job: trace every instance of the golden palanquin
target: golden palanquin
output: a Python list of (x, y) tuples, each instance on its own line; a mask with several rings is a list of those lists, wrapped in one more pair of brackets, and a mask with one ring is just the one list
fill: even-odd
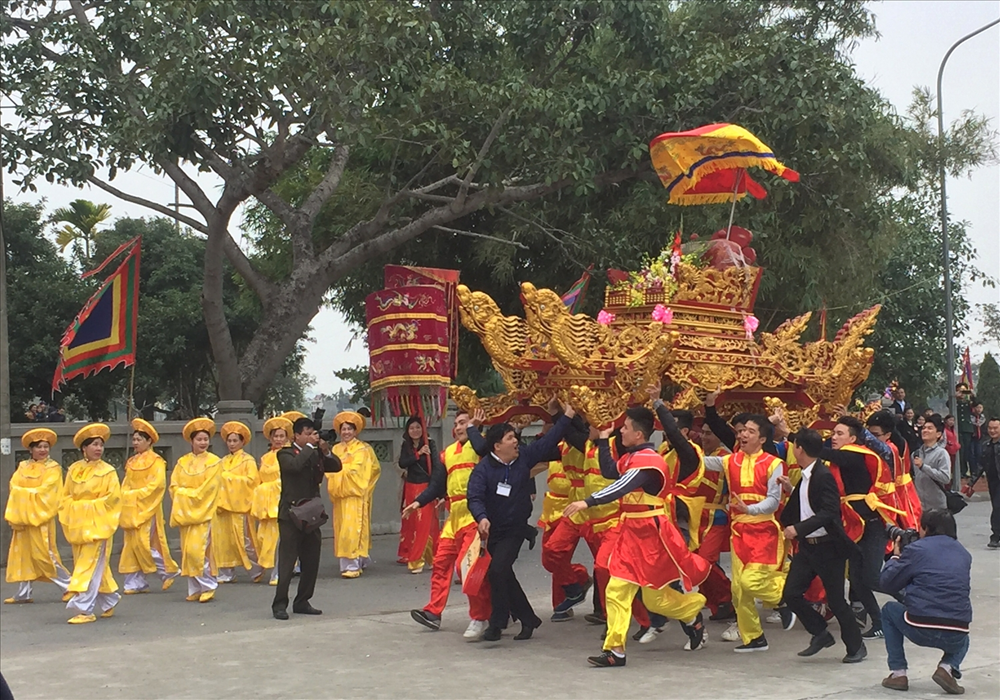
[[(646, 289), (638, 306), (627, 290), (608, 288), (604, 309), (615, 317), (607, 326), (586, 315), (570, 313), (556, 292), (522, 282), (521, 288), (525, 317), (505, 316), (489, 296), (460, 285), (457, 290), (462, 323), (481, 339), (508, 391), (493, 397), (480, 397), (467, 386), (451, 386), (451, 398), (464, 410), (484, 409), (488, 422), (507, 420), (525, 424), (534, 415), (543, 415), (550, 396), (570, 401), (592, 425), (606, 425), (620, 420), (627, 406), (649, 402), (645, 387), (660, 378), (681, 388), (673, 401), (674, 407), (698, 408), (705, 394), (719, 387), (724, 391), (716, 405), (724, 416), (743, 411), (763, 412), (782, 404), (791, 430), (831, 417), (837, 404), (848, 404), (854, 389), (868, 377), (874, 351), (864, 346), (864, 338), (872, 332), (880, 307), (875, 306), (851, 318), (831, 341), (799, 342), (812, 314), (807, 313), (783, 323), (772, 333), (748, 334), (743, 321), (752, 314), (762, 269), (754, 266), (702, 267), (682, 262), (676, 270), (677, 288), (669, 299), (665, 290)], [(669, 305), (674, 317), (670, 324), (650, 320), (657, 304)]]

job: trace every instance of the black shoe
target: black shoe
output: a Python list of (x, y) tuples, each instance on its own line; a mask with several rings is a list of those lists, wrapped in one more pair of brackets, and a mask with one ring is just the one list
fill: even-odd
[(500, 641), (502, 634), (502, 630), (498, 627), (491, 626), (490, 624), (482, 636), (482, 640), (492, 642)]
[(735, 652), (740, 653), (763, 651), (767, 651), (769, 647), (764, 635), (761, 635), (745, 644), (741, 644), (734, 649)]
[(864, 629), (867, 625), (868, 619), (868, 614), (866, 610), (862, 608), (861, 610), (855, 609), (853, 611), (856, 619), (860, 628)]
[(587, 594), (592, 580), (588, 579), (587, 583), (582, 585), (576, 583), (571, 587), (569, 586), (565, 587), (573, 590), (566, 590), (566, 598), (558, 605), (554, 607), (554, 612), (558, 613), (567, 611), (586, 600)]
[(862, 634), (862, 638), (866, 640), (877, 639), (884, 639), (884, 634), (881, 625), (874, 625), (867, 631)]
[(632, 636), (632, 640), (638, 642), (641, 638), (650, 628), (649, 626), (640, 626), (639, 630), (634, 634)]
[(708, 618), (712, 621), (725, 621), (735, 619), (736, 615), (733, 605), (729, 602), (726, 602), (719, 605), (716, 613), (712, 615)]
[(797, 617), (795, 613), (786, 605), (783, 605), (776, 609), (781, 619), (781, 625), (783, 630), (787, 631), (792, 629), (796, 623)]
[(432, 630), (436, 631), (440, 629), (441, 617), (422, 609), (411, 610), (411, 616), (413, 620)]
[(682, 628), (689, 638), (688, 643), (684, 646), (685, 650), (695, 651), (701, 649), (706, 645), (707, 641), (703, 619), (703, 615), (700, 611), (694, 622), (689, 625), (682, 623)]
[(274, 618), (278, 620), (289, 620), (289, 615), (286, 610), (273, 610), (272, 613)]
[(598, 613), (591, 613), (584, 616), (584, 620), (590, 624), (595, 625), (603, 625), (607, 623), (606, 617)]
[(518, 641), (530, 639), (534, 630), (538, 626), (530, 626), (526, 624), (522, 623), (521, 629), (519, 633), (514, 636), (513, 639)]
[(798, 652), (797, 656), (804, 657), (809, 657), (814, 655), (823, 649), (834, 646), (836, 642), (829, 631), (825, 631), (813, 636), (808, 647), (802, 651)]
[(307, 604), (298, 608), (293, 607), (293, 612), (297, 614), (312, 615), (321, 615), (322, 611), (314, 607), (307, 603)]
[(859, 663), (867, 657), (867, 650), (863, 642), (857, 651), (847, 654), (842, 660), (843, 663)]
[(988, 543), (987, 548), (992, 549), (1000, 549), (1000, 540), (995, 539), (991, 538)]
[(588, 657), (587, 661), (593, 666), (598, 667), (624, 667), (626, 664), (626, 656), (618, 656), (609, 650), (598, 656)]

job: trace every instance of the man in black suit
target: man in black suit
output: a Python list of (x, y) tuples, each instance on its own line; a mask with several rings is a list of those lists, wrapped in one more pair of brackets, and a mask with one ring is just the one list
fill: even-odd
[[(835, 478), (827, 466), (817, 459), (823, 447), (822, 437), (814, 430), (803, 429), (794, 435), (794, 455), (801, 468), (802, 478), (791, 494), (780, 518), (786, 539), (798, 541), (798, 549), (793, 557), (784, 587), (783, 602), (795, 613), (812, 636), (810, 644), (798, 656), (811, 656), (835, 644), (824, 619), (803, 597), (816, 575), (820, 578), (826, 591), (827, 602), (840, 624), (842, 639), (847, 649), (843, 663), (858, 663), (868, 655), (856, 619), (844, 596), (846, 563), (855, 545), (846, 535), (841, 518), (840, 491)], [(792, 489), (787, 477), (780, 477), (783, 488), (787, 491)]]
[(281, 479), (281, 492), (278, 509), (279, 538), (278, 559), (278, 580), (272, 607), (273, 616), (280, 620), (288, 620), (288, 592), (296, 560), (300, 562), (301, 573), (292, 610), (298, 614), (319, 615), (322, 611), (311, 606), (309, 601), (313, 594), (318, 571), (321, 549), (321, 532), (319, 528), (309, 532), (301, 531), (290, 518), (289, 508), (300, 501), (320, 497), (320, 486), (324, 473), (337, 472), (342, 469), (341, 460), (330, 452), (329, 445), (320, 438), (313, 421), (307, 418), (298, 418), (293, 425), (293, 443), (281, 449), (277, 455)]
[(901, 415), (905, 414), (906, 408), (910, 407), (906, 399), (906, 391), (901, 387), (897, 387), (894, 392), (894, 399), (890, 409), (896, 414)]

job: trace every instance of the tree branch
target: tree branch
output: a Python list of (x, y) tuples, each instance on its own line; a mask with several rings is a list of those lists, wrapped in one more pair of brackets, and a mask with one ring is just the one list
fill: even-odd
[(431, 228), (445, 232), (460, 235), (485, 239), (527, 250), (527, 246), (517, 241), (505, 239), (497, 237), (465, 230), (451, 228), (439, 225), (431, 226)]
[(308, 219), (311, 226), (321, 208), (337, 189), (347, 164), (350, 148), (346, 145), (337, 145), (334, 149), (329, 168), (321, 181), (314, 189), (299, 209)]
[(157, 157), (155, 162), (178, 186), (190, 199), (195, 208), (209, 221), (217, 212), (217, 206), (211, 202), (197, 183), (186, 174), (178, 164), (162, 157)]
[(150, 209), (184, 224), (197, 231), (206, 235), (209, 233), (207, 224), (199, 222), (168, 207), (152, 201), (126, 193), (103, 181), (93, 176), (88, 176), (87, 181), (92, 184), (120, 199)]

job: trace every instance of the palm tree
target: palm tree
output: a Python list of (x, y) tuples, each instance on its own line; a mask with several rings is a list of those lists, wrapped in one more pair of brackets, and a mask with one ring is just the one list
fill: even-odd
[(67, 224), (56, 231), (56, 242), (62, 251), (73, 242), (83, 241), (85, 259), (89, 262), (91, 253), (91, 244), (96, 234), (98, 225), (110, 217), (111, 206), (107, 204), (95, 204), (87, 200), (77, 199), (70, 203), (69, 208), (60, 208), (54, 211), (52, 217), (53, 223), (63, 223)]

